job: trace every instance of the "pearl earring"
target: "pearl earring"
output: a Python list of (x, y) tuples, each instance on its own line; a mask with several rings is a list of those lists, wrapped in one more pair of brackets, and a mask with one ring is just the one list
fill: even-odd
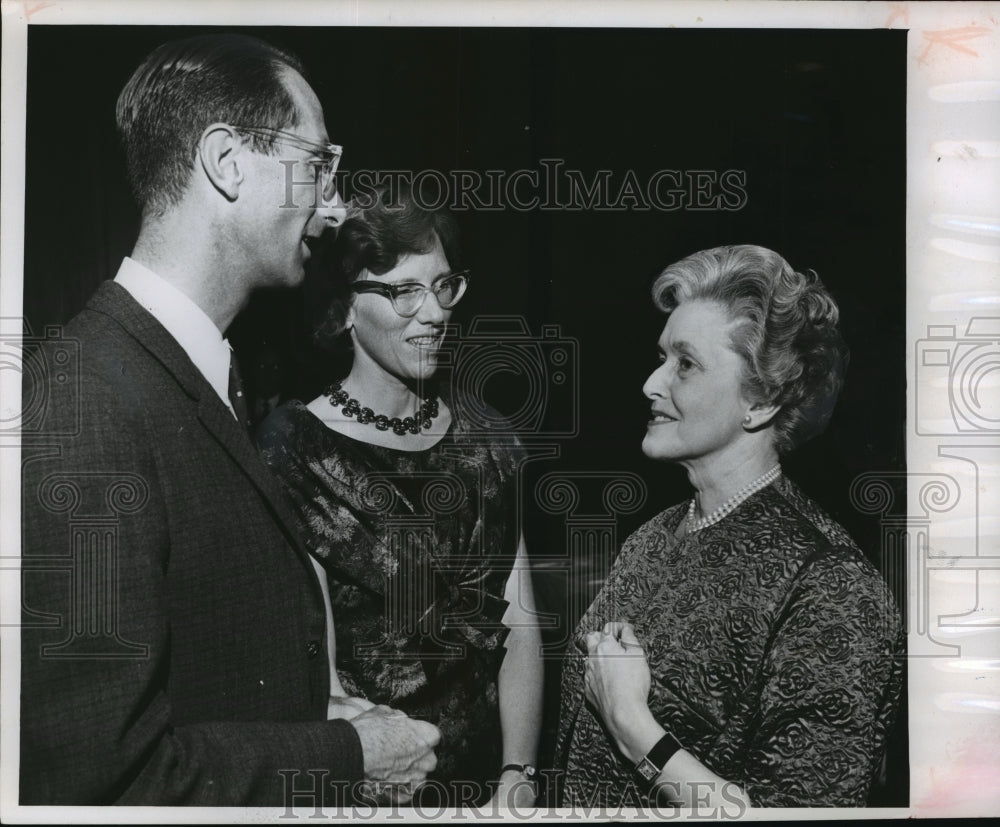
[(752, 418), (750, 414), (746, 414), (741, 423), (745, 426), (749, 426), (752, 422)]

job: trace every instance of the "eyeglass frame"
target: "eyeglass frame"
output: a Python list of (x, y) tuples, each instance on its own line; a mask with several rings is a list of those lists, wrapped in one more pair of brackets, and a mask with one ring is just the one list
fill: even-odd
[[(320, 194), (325, 203), (329, 203), (337, 194), (336, 174), (343, 152), (343, 146), (330, 142), (325, 144), (315, 143), (293, 133), (269, 127), (231, 125), (235, 131), (253, 136), (272, 139), (279, 142), (323, 156), (306, 160), (314, 169), (314, 182), (321, 184), (323, 177), (327, 178), (327, 183), (322, 183)], [(330, 196), (326, 196), (329, 185), (333, 187)]]
[[(395, 312), (403, 318), (411, 318), (417, 315), (427, 299), (428, 294), (434, 293), (435, 299), (442, 309), (451, 309), (457, 305), (464, 296), (470, 281), (470, 270), (465, 269), (438, 277), (430, 287), (415, 281), (409, 281), (393, 284), (364, 279), (357, 280), (348, 285), (351, 291), (357, 293), (375, 293), (389, 299)], [(412, 313), (407, 314), (400, 312), (396, 304), (399, 288), (415, 286), (421, 288), (422, 296)], [(463, 287), (457, 298), (446, 307), (440, 303), (436, 287), (449, 280), (458, 277), (463, 280)]]

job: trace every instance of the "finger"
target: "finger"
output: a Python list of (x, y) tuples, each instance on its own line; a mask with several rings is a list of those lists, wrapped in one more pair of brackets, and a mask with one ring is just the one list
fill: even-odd
[(388, 705), (379, 704), (374, 708), (389, 717), (408, 717), (405, 712), (398, 709), (387, 706)]
[(432, 749), (440, 743), (441, 737), (440, 730), (434, 725), (425, 721), (413, 720), (413, 724), (414, 734), (428, 747)]
[(602, 637), (601, 633), (596, 631), (591, 631), (586, 634), (585, 639), (588, 653), (592, 654), (598, 645)]
[(373, 706), (372, 708), (365, 710), (362, 714), (364, 718), (369, 720), (375, 718), (384, 718), (389, 717), (388, 711), (389, 707), (379, 706)]
[(400, 782), (394, 781), (380, 786), (379, 791), (379, 803), (403, 803), (412, 799), (412, 785), (406, 781)]
[(400, 804), (407, 804), (412, 800), (414, 792), (411, 788), (401, 787), (397, 794), (396, 793), (395, 803)]
[(438, 762), (435, 754), (432, 752), (426, 754), (417, 760), (413, 766), (413, 769), (425, 775), (433, 771), (436, 767)]
[(604, 630), (605, 634), (612, 636), (616, 639), (620, 639), (621, 637), (623, 628), (628, 625), (626, 622), (620, 621), (611, 621), (605, 625)]
[(396, 783), (403, 785), (411, 792), (415, 792), (422, 784), (426, 783), (426, 773), (420, 772), (414, 770), (410, 770), (397, 777), (398, 779)]
[(631, 623), (624, 623), (621, 625), (620, 638), (623, 643), (641, 645), (641, 644), (636, 634), (634, 627)]
[(622, 654), (622, 644), (617, 638), (610, 636), (602, 636), (593, 654), (599, 657), (604, 656), (613, 656)]

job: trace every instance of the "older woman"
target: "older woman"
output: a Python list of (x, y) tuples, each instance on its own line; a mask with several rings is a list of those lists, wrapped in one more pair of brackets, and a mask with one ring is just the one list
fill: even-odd
[(601, 802), (615, 806), (670, 802), (690, 806), (863, 806), (881, 759), (900, 688), (902, 639), (900, 619), (883, 581), (844, 530), (782, 474), (779, 457), (824, 428), (841, 385), (846, 355), (837, 328), (838, 308), (814, 273), (798, 274), (777, 253), (755, 246), (728, 246), (700, 252), (666, 268), (654, 283), (654, 302), (668, 317), (658, 344), (659, 364), (642, 389), (650, 402), (650, 417), (642, 445), (645, 455), (684, 466), (695, 494), (656, 516), (627, 539), (604, 587), (577, 627), (581, 652), (572, 651), (565, 662), (557, 757), (564, 768), (563, 803)]
[(457, 270), (456, 227), (446, 212), (423, 209), (417, 196), (405, 188), (392, 199), (386, 189), (365, 205), (355, 204), (338, 234), (330, 265), (323, 272), (335, 297), (318, 332), (320, 340), (347, 340), (353, 357), (348, 373), (307, 404), (294, 401), (275, 410), (263, 424), (259, 438), (264, 455), (297, 506), (309, 548), (324, 567), (335, 624), (331, 715), (347, 716), (371, 703), (388, 705), (439, 726), (438, 767), (421, 793), (421, 802), (485, 800), (494, 781), (504, 802), (524, 806), (534, 802), (533, 777), (541, 712), (542, 667), (523, 539), (518, 532), (516, 478), (521, 451), (515, 435), (500, 428), (487, 440), (457, 414), (470, 403), (452, 398), (435, 381), (446, 324), (468, 285), (468, 273)]

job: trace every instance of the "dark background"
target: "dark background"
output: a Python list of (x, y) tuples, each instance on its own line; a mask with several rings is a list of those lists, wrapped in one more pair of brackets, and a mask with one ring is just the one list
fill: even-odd
[[(590, 180), (598, 170), (612, 170), (612, 193), (630, 168), (642, 183), (658, 170), (745, 170), (747, 202), (739, 211), (462, 210), (457, 215), (472, 286), (452, 320), (466, 327), (481, 315), (521, 315), (534, 336), (546, 325), (558, 325), (561, 338), (577, 341), (577, 395), (548, 402), (576, 407), (579, 435), (557, 440), (559, 456), (525, 466), (524, 527), (534, 558), (566, 556), (565, 518), (545, 514), (530, 501), (537, 479), (549, 472), (638, 473), (649, 492), (642, 507), (617, 519), (618, 541), (655, 513), (690, 495), (683, 472), (645, 460), (639, 448), (649, 410), (640, 388), (655, 364), (655, 342), (663, 323), (651, 308), (649, 285), (658, 269), (694, 251), (727, 243), (754, 243), (776, 249), (798, 269), (816, 269), (841, 306), (843, 333), (853, 353), (847, 383), (828, 431), (787, 458), (785, 470), (842, 523), (882, 568), (879, 520), (850, 506), (850, 481), (863, 472), (904, 470), (905, 369), (905, 31), (290, 28), (245, 29), (289, 48), (303, 59), (323, 105), (331, 139), (345, 146), (342, 170), (538, 170), (540, 159), (558, 159)], [(28, 51), (27, 166), (24, 314), (33, 332), (69, 320), (130, 251), (139, 226), (113, 121), (116, 95), (148, 51), (165, 40), (213, 28), (30, 26)], [(264, 342), (279, 356), (283, 395), (311, 399), (331, 376), (330, 361), (308, 347), (301, 289), (257, 297), (229, 333), (252, 386)], [(548, 640), (558, 647), (603, 574), (588, 560), (571, 560), (574, 587), (584, 594), (571, 603), (551, 560), (540, 561), (536, 582), (541, 606), (562, 618)], [(906, 707), (890, 750), (887, 782), (874, 790), (875, 803), (907, 805)], [(501, 413), (522, 410), (526, 378), (505, 373), (480, 388)], [(556, 725), (558, 661), (552, 662), (542, 765)], [(566, 418), (564, 411), (543, 411), (549, 424)]]

